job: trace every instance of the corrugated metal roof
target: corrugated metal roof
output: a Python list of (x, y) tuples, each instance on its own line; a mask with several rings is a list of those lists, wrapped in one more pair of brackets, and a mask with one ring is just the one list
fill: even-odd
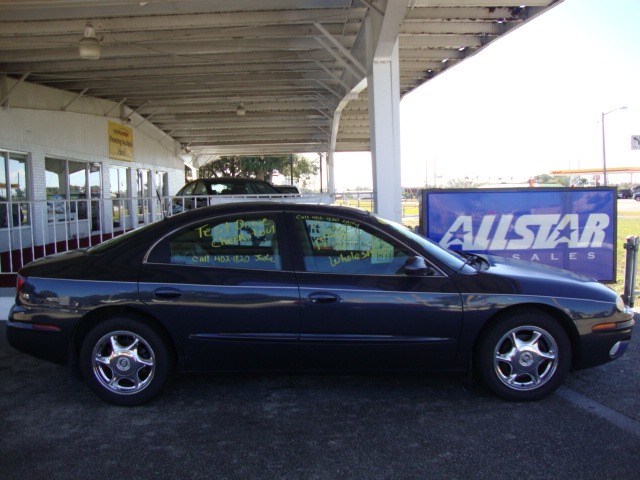
[[(490, 42), (558, 2), (551, 0), (530, 0), (524, 5), (502, 0), (413, 0), (409, 1), (343, 0), (235, 0), (130, 1), (122, 0), (12, 0), (0, 2), (0, 74), (85, 95), (121, 102), (193, 151), (211, 154), (247, 154), (327, 151), (333, 116), (338, 104), (346, 98), (350, 100), (342, 112), (336, 147), (337, 152), (370, 150), (367, 91), (353, 92), (368, 72), (371, 55), (366, 50), (366, 34), (376, 35), (383, 15), (394, 9), (402, 9), (399, 43), (401, 96), (474, 54)], [(81, 59), (77, 48), (89, 21), (102, 48), (99, 60)]]

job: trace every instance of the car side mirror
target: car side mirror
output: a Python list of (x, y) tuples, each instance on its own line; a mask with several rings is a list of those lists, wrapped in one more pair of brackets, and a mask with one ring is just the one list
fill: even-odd
[(407, 276), (425, 276), (432, 275), (433, 271), (427, 264), (423, 257), (414, 256), (407, 259), (404, 265), (404, 270)]

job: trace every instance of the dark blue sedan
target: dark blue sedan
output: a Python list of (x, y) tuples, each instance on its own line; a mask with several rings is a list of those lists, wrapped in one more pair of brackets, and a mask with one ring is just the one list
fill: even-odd
[(555, 391), (571, 369), (586, 368), (616, 359), (626, 350), (634, 324), (633, 313), (616, 293), (596, 281), (546, 266), (502, 258), (450, 252), (403, 227), (361, 210), (328, 206), (274, 203), (241, 203), (197, 209), (162, 220), (90, 248), (40, 259), (24, 267), (19, 273), (16, 299), (7, 326), (8, 341), (19, 350), (61, 364), (77, 364), (90, 388), (105, 401), (120, 405), (139, 405), (157, 396), (173, 371), (253, 371), (354, 372), (423, 371), (467, 372), (472, 368), (492, 391), (506, 399), (520, 401), (541, 399)]

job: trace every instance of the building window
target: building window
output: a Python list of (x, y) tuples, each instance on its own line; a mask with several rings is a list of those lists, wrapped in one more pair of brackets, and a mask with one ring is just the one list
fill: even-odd
[(127, 217), (129, 217), (129, 199), (130, 195), (129, 180), (129, 169), (124, 167), (110, 167), (110, 193), (112, 201), (113, 215), (113, 227), (117, 229), (125, 227)]
[(159, 196), (163, 197), (167, 197), (169, 195), (168, 190), (168, 180), (167, 182), (168, 175), (166, 172), (156, 171), (155, 174), (155, 187), (157, 192)]
[(89, 192), (87, 174), (87, 164), (74, 161), (68, 161), (69, 179), (69, 191), (70, 207), (72, 211), (76, 210), (78, 219), (88, 219), (88, 203), (86, 200)]
[(88, 180), (91, 203), (90, 201), (92, 224), (92, 231), (97, 231), (101, 230), (102, 195), (102, 186), (101, 163), (92, 163), (89, 167)]
[(29, 195), (27, 189), (27, 155), (13, 152), (4, 151), (0, 151), (0, 228), (5, 228), (9, 226), (17, 226), (29, 224), (29, 209), (28, 205)]
[[(94, 213), (90, 200), (90, 194), (92, 187), (90, 183), (90, 171), (88, 163), (71, 160), (51, 158), (45, 158), (45, 176), (48, 218), (49, 222), (84, 220), (96, 217), (98, 212)], [(94, 175), (93, 182), (97, 181)], [(99, 183), (99, 174), (97, 180)]]
[(151, 195), (151, 188), (150, 181), (151, 172), (148, 170), (141, 169), (137, 171), (137, 186), (138, 208), (138, 220), (139, 224), (149, 223), (150, 219), (151, 203), (154, 199)]

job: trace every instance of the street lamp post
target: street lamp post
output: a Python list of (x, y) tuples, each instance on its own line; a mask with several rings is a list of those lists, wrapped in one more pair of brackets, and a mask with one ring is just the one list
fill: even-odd
[(607, 177), (606, 155), (605, 138), (605, 116), (609, 114), (618, 110), (626, 110), (628, 106), (622, 106), (617, 108), (616, 108), (607, 112), (602, 112), (601, 117), (602, 139), (602, 149), (603, 171), (603, 176), (604, 186), (608, 186)]

